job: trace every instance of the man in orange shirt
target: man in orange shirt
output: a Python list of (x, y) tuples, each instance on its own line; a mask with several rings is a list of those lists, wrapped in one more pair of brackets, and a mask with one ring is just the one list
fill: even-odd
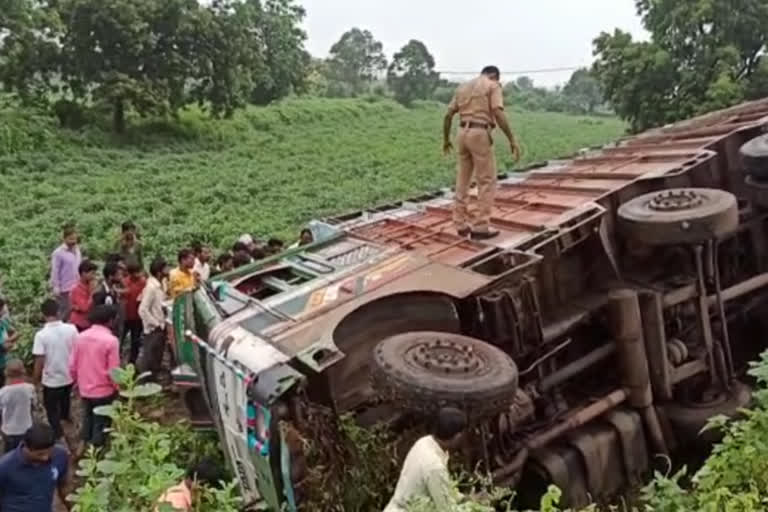
[(196, 465), (188, 469), (186, 477), (181, 483), (168, 489), (158, 500), (155, 512), (160, 511), (160, 505), (166, 504), (171, 506), (175, 512), (189, 512), (193, 510), (193, 504), (200, 486), (214, 484), (219, 480), (218, 473), (214, 463), (208, 459), (203, 459)]

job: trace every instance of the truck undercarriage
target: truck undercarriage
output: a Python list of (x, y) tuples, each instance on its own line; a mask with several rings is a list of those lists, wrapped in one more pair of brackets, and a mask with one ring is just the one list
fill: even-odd
[(708, 418), (720, 414), (733, 415), (750, 401), (750, 388), (743, 379), (749, 362), (768, 346), (764, 339), (768, 280), (768, 202), (760, 171), (768, 160), (738, 154), (743, 144), (759, 136), (768, 124), (768, 101), (761, 100), (656, 130), (501, 179), (491, 222), (502, 234), (487, 244), (460, 238), (451, 229), (449, 190), (313, 223), (316, 242), (215, 279), (175, 303), (173, 323), (178, 351), (188, 371), (188, 402), (195, 418), (211, 416), (246, 495), (274, 507), (300, 508), (301, 451), (286, 441), (279, 424), (311, 432), (302, 403), (320, 404), (337, 414), (354, 413), (362, 425), (383, 421), (395, 426), (402, 417), (427, 419), (441, 405), (455, 405), (466, 411), (474, 425), (469, 461), (484, 464), (499, 484), (535, 489), (537, 483), (554, 483), (564, 491), (565, 505), (579, 507), (641, 480), (656, 454), (672, 454), (687, 444), (712, 442), (713, 433), (698, 435)]

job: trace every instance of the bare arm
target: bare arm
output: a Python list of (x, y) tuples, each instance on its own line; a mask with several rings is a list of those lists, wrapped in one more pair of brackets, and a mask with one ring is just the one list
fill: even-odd
[(511, 150), (516, 161), (520, 160), (520, 148), (510, 127), (506, 116), (502, 108), (497, 108), (493, 110), (494, 117), (498, 126), (507, 138), (509, 142)]
[(450, 136), (452, 125), (452, 120), (455, 115), (456, 111), (452, 109), (449, 109), (444, 118), (443, 125), (443, 145), (444, 151), (449, 151), (451, 147)]
[(36, 385), (42, 384), (41, 383), (42, 374), (45, 362), (45, 355), (36, 355), (35, 357), (33, 378)]
[(70, 506), (67, 501), (67, 497), (69, 493), (70, 483), (69, 471), (67, 474), (59, 480), (57, 487), (57, 492), (61, 502), (65, 509), (68, 511), (70, 510)]
[(494, 117), (497, 125), (507, 138), (510, 143), (515, 142), (515, 138), (512, 132), (510, 127), (506, 116), (502, 108), (496, 108), (493, 112)]

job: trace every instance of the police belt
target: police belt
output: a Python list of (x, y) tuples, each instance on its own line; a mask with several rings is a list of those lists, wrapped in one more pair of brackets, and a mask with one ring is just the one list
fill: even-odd
[(460, 128), (479, 128), (487, 130), (495, 128), (495, 127), (491, 124), (481, 122), (471, 121), (460, 121)]

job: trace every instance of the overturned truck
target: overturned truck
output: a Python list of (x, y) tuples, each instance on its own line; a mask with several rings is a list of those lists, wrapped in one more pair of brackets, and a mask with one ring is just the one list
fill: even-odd
[(553, 483), (562, 488), (567, 505), (578, 507), (637, 481), (648, 470), (651, 458), (703, 440), (698, 433), (710, 416), (733, 413), (750, 402), (750, 390), (744, 378), (747, 366), (768, 344), (763, 334), (768, 328), (768, 152), (761, 134), (768, 123), (768, 99), (742, 105), (618, 141), (612, 145), (501, 177), (491, 223), (502, 234), (483, 244), (456, 236), (451, 224), (451, 192), (446, 190), (310, 224), (316, 241), (212, 280), (173, 303), (173, 332), (182, 369), (175, 372), (194, 421), (213, 423), (246, 498), (274, 510), (297, 509), (295, 485), (300, 476), (277, 423), (303, 423), (302, 403), (320, 403), (338, 414), (357, 413), (362, 422), (387, 421), (402, 415), (424, 416), (445, 404), (465, 409), (475, 427), (477, 455), (501, 485)]

